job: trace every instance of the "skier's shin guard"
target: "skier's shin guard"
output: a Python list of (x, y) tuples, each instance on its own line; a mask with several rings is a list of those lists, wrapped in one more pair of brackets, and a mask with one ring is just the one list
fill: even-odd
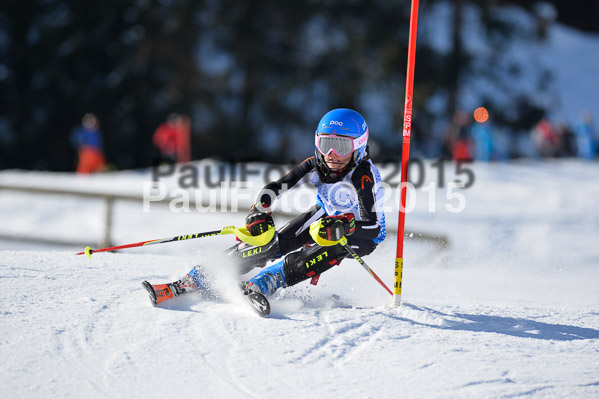
[(309, 278), (316, 276), (328, 270), (339, 263), (343, 259), (347, 256), (347, 252), (341, 245), (337, 245), (324, 247), (316, 245), (297, 252), (292, 253), (287, 256), (284, 261), (284, 268), (288, 287), (294, 285)]

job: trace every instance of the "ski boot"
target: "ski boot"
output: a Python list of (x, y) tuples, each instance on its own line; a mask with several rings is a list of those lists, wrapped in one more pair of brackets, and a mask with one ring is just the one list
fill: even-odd
[(279, 288), (283, 288), (287, 287), (287, 283), (284, 268), (284, 261), (282, 260), (278, 263), (268, 267), (246, 282), (242, 282), (242, 289), (246, 295), (252, 292), (256, 292), (266, 296), (271, 295)]
[(195, 266), (186, 276), (172, 283), (164, 284), (159, 284), (153, 285), (146, 281), (142, 282), (142, 286), (146, 289), (149, 295), (152, 305), (155, 306), (165, 301), (184, 294), (201, 291), (207, 289), (207, 286), (202, 272), (199, 266)]
[(265, 296), (273, 294), (279, 288), (287, 286), (284, 269), (284, 261), (282, 260), (278, 263), (266, 268), (248, 281), (241, 283), (241, 288), (245, 297), (253, 307), (253, 310), (261, 317), (267, 317), (270, 313), (270, 305)]

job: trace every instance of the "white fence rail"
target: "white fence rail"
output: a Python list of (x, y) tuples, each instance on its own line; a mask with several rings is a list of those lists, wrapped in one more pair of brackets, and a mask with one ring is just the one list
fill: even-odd
[[(53, 189), (13, 185), (4, 185), (0, 184), (0, 193), (3, 191), (13, 191), (37, 195), (55, 195), (68, 196), (98, 200), (99, 199), (104, 202), (103, 223), (103, 236), (97, 240), (98, 247), (106, 247), (112, 245), (113, 217), (113, 212), (116, 201), (124, 201), (143, 202), (142, 196), (112, 194), (88, 191), (81, 191), (62, 189)], [(76, 246), (89, 245), (89, 242), (77, 242), (73, 240), (64, 240), (56, 238), (36, 236), (34, 232), (24, 235), (17, 235), (6, 232), (0, 232), (0, 240), (18, 242), (35, 243), (51, 245), (59, 245)], [(412, 240), (425, 241), (434, 246), (436, 251), (443, 252), (450, 248), (449, 240), (446, 236), (439, 234), (433, 234), (421, 232), (407, 231), (406, 236)], [(284, 216), (291, 219), (296, 214), (279, 212), (274, 211), (275, 216)], [(166, 198), (160, 201), (153, 200), (152, 203), (160, 203), (168, 205), (172, 199)], [(205, 206), (205, 204), (196, 204), (195, 200), (190, 200), (190, 207)], [(388, 233), (397, 233), (397, 230), (388, 229)], [(220, 207), (219, 203), (216, 207)]]

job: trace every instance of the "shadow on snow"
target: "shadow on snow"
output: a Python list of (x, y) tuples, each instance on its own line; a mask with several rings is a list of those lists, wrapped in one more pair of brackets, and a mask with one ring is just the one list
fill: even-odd
[(574, 340), (595, 339), (599, 339), (599, 330), (588, 328), (558, 324), (554, 324), (521, 318), (462, 313), (448, 314), (429, 308), (416, 306), (409, 304), (403, 304), (402, 306), (416, 311), (429, 313), (442, 319), (442, 325), (438, 325), (426, 322), (422, 322), (405, 317), (394, 316), (394, 318), (416, 325), (420, 325), (447, 330), (454, 330), (478, 332), (496, 333), (525, 338), (531, 338), (545, 340), (570, 341)]

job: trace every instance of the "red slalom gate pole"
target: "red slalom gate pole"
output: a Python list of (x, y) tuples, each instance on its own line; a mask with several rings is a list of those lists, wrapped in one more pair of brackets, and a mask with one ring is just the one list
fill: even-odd
[(406, 76), (406, 88), (404, 112), (403, 133), (402, 158), (401, 170), (400, 203), (398, 225), (397, 250), (395, 264), (395, 271), (393, 301), (394, 306), (401, 306), (402, 279), (403, 269), (403, 251), (405, 228), (405, 215), (406, 203), (408, 167), (411, 129), (412, 123), (412, 107), (416, 44), (419, 0), (412, 0), (411, 9), (407, 69)]

